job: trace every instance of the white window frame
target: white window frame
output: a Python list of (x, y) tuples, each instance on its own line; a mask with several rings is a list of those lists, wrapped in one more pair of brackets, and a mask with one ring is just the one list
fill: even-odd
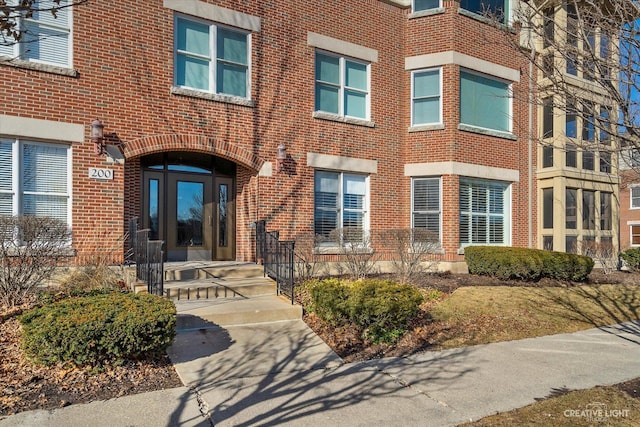
[(415, 0), (411, 0), (411, 5), (413, 14), (414, 13), (418, 13), (426, 11), (434, 10), (442, 8), (442, 0), (438, 0), (438, 6), (432, 8), (424, 9), (416, 9), (415, 4)]
[[(494, 180), (489, 180), (461, 177), (459, 184), (459, 193), (460, 191), (460, 186), (464, 183), (470, 183), (480, 185), (486, 185), (494, 183), (498, 183), (502, 186), (504, 186), (503, 204), (503, 212), (502, 216), (503, 220), (503, 243), (493, 243), (489, 242), (489, 233), (487, 233), (487, 238), (485, 242), (475, 242), (471, 241), (467, 242), (462, 242), (461, 223), (458, 224), (459, 235), (460, 243), (460, 247), (464, 247), (473, 245), (510, 246), (511, 236), (512, 199), (512, 184), (507, 182)], [(473, 219), (473, 208), (471, 208), (470, 215), (471, 219), (469, 223), (470, 230), (472, 229)], [(483, 213), (482, 215), (488, 218), (499, 214)], [(463, 214), (462, 209), (459, 205), (458, 211), (461, 218)], [(487, 204), (487, 209), (489, 208), (489, 204)]]
[[(368, 237), (370, 230), (369, 220), (370, 206), (370, 175), (359, 173), (353, 173), (345, 171), (323, 170), (319, 169), (314, 171), (314, 235), (315, 233), (315, 217), (316, 213), (315, 198), (315, 191), (316, 173), (321, 172), (338, 174), (338, 193), (336, 211), (337, 209), (337, 229), (344, 229), (344, 212), (351, 211), (355, 211), (362, 212), (363, 216), (363, 242), (359, 245), (364, 247), (364, 243), (369, 241)], [(362, 210), (345, 209), (343, 206), (344, 194), (344, 179), (345, 175), (356, 176), (365, 178), (365, 192)], [(339, 242), (320, 242), (315, 245), (322, 247), (342, 246), (346, 246), (341, 234)]]
[[(65, 25), (58, 24), (62, 20), (59, 18), (54, 19), (54, 23), (43, 23), (37, 19), (21, 17), (17, 19), (17, 27), (20, 31), (24, 26), (24, 22), (30, 22), (37, 23), (43, 28), (61, 32), (66, 34), (68, 42), (68, 50), (65, 63), (57, 62), (45, 61), (32, 58), (24, 58), (24, 55), (31, 44), (40, 42), (40, 37), (33, 41), (25, 42), (26, 41), (17, 42), (12, 46), (4, 49), (11, 50), (10, 57), (16, 58), (21, 61), (55, 66), (65, 68), (73, 68), (73, 6), (68, 6), (64, 8), (67, 15), (67, 21)], [(40, 8), (58, 6), (50, 0), (44, 2), (41, 0), (40, 3), (46, 3), (39, 6)], [(60, 7), (69, 2), (66, 0), (61, 0)], [(2, 49), (0, 49), (0, 57), (8, 55), (2, 53)], [(7, 3), (10, 5), (16, 1), (9, 0)], [(49, 12), (41, 12), (44, 13), (51, 13)]]
[[(635, 210), (636, 209), (640, 209), (640, 185), (634, 185), (629, 188), (630, 208), (631, 209)], [(634, 197), (634, 190), (637, 193)], [(634, 198), (635, 200), (636, 203), (634, 203)]]
[[(315, 66), (318, 54), (333, 57), (339, 59), (339, 68), (340, 78), (338, 90), (338, 111), (337, 115), (341, 117), (350, 118), (369, 121), (371, 116), (370, 110), (371, 90), (371, 64), (370, 62), (320, 49), (316, 49), (314, 55), (314, 111), (327, 114), (335, 114), (335, 113), (317, 109), (316, 106), (317, 101), (316, 96), (316, 88), (319, 83), (336, 87), (334, 83), (325, 82), (317, 79), (315, 75)], [(346, 61), (354, 62), (366, 66), (367, 78), (367, 88), (366, 92), (359, 89), (346, 86)], [(345, 89), (356, 92), (366, 94), (365, 103), (365, 117), (350, 116), (345, 114)]]
[[(67, 214), (66, 223), (70, 228), (72, 224), (72, 148), (70, 144), (50, 143), (11, 138), (0, 138), (0, 142), (11, 144), (12, 148), (12, 187), (11, 191), (2, 191), (3, 194), (12, 194), (12, 216), (23, 215), (23, 200), (25, 195), (50, 195), (63, 197), (67, 197)], [(35, 145), (62, 148), (66, 149), (67, 153), (66, 163), (67, 171), (67, 193), (49, 193), (27, 192), (23, 189), (24, 160), (23, 151), (25, 145)]]
[[(488, 74), (480, 72), (467, 68), (460, 68), (459, 85), (461, 85), (462, 77), (463, 73), (476, 75), (488, 79), (503, 83), (507, 86), (507, 91), (506, 96), (508, 104), (508, 130), (494, 129), (473, 124), (463, 123), (461, 115), (461, 109), (459, 106), (460, 120), (461, 125), (490, 132), (502, 134), (512, 134), (513, 130), (513, 122), (514, 118), (513, 105), (513, 82), (505, 79)], [(463, 102), (461, 90), (460, 89), (460, 106)]]
[[(443, 87), (442, 74), (442, 67), (435, 67), (431, 68), (428, 68), (416, 70), (412, 70), (411, 75), (411, 126), (413, 127), (435, 125), (440, 125), (443, 123), (442, 112), (443, 108), (442, 95)], [(418, 99), (431, 99), (436, 98), (436, 96), (422, 97), (417, 98), (415, 95), (415, 75), (423, 73), (424, 72), (435, 71), (438, 70), (439, 87), (439, 91), (437, 96), (439, 104), (438, 113), (438, 120), (434, 122), (416, 123), (414, 114), (415, 106), (415, 101)]]
[[(251, 87), (252, 65), (251, 61), (252, 43), (252, 35), (250, 31), (240, 29), (203, 19), (181, 14), (174, 14), (174, 32), (173, 59), (174, 63), (173, 70), (173, 80), (176, 87), (235, 98), (251, 100)], [(218, 62), (228, 62), (217, 58), (217, 43), (218, 29), (222, 29), (246, 35), (247, 39), (247, 52), (246, 93), (246, 97), (218, 92), (217, 71)], [(187, 51), (179, 51), (177, 33), (179, 20), (189, 21), (205, 25), (209, 27), (209, 53), (207, 57), (199, 56)], [(209, 89), (196, 88), (178, 84), (178, 76), (177, 67), (179, 54), (187, 54), (208, 61), (209, 65), (208, 75), (209, 79)]]
[[(414, 221), (414, 217), (416, 213), (420, 213), (431, 214), (438, 213), (438, 243), (441, 247), (442, 243), (442, 181), (441, 177), (412, 177), (411, 182), (411, 227), (412, 229), (416, 228)], [(421, 180), (438, 180), (438, 208), (437, 212), (432, 210), (421, 211), (417, 211), (414, 209), (415, 191), (415, 182)]]

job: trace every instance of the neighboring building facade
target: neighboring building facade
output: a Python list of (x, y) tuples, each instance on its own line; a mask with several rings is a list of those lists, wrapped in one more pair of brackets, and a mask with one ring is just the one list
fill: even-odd
[[(552, 46), (540, 39), (538, 46), (541, 60), (546, 64), (554, 64), (541, 72), (539, 81), (541, 105), (539, 109), (539, 133), (542, 144), (539, 154), (537, 171), (539, 216), (538, 229), (538, 247), (545, 249), (595, 255), (594, 250), (605, 254), (605, 258), (615, 257), (619, 244), (618, 235), (619, 201), (621, 197), (619, 190), (617, 143), (612, 132), (607, 131), (608, 123), (616, 113), (616, 106), (607, 104), (607, 95), (589, 75), (588, 61), (578, 53), (573, 56), (564, 52), (557, 54)], [(559, 46), (575, 47), (577, 53), (587, 48), (576, 34), (584, 32), (594, 51), (603, 58), (609, 60), (614, 42), (597, 28), (578, 28), (575, 5), (565, 2), (554, 2), (555, 6), (546, 9), (545, 13), (547, 37), (563, 38), (559, 42)], [(546, 73), (563, 73), (563, 80), (569, 89), (560, 93), (552, 89), (546, 94), (544, 84), (552, 84)], [(603, 67), (604, 72), (614, 73), (613, 69)], [(551, 22), (555, 22), (555, 35)], [(572, 93), (572, 99), (564, 95)]]
[(619, 219), (620, 235), (620, 250), (623, 251), (627, 249), (640, 247), (640, 178), (638, 174), (640, 166), (640, 157), (636, 149), (630, 150), (623, 150), (619, 158), (620, 174), (621, 179), (620, 192), (620, 215)]
[[(443, 0), (251, 1), (154, 0), (144, 2), (144, 13), (137, 12), (141, 2), (123, 0), (116, 2), (95, 1), (60, 13), (56, 19), (40, 14), (23, 21), (48, 36), (11, 47), (0, 47), (4, 109), (0, 117), (0, 214), (51, 215), (69, 223), (74, 232), (73, 244), (81, 261), (97, 250), (111, 252), (115, 263), (123, 259), (125, 247), (121, 240), (130, 218), (139, 217), (155, 238), (165, 240), (168, 260), (254, 260), (254, 223), (263, 219), (285, 239), (318, 235), (318, 251), (329, 257), (339, 253), (345, 237), (333, 230), (348, 228), (363, 242), (369, 233), (399, 228), (425, 229), (440, 243), (437, 259), (454, 269), (463, 259), (464, 247), (472, 244), (537, 247), (549, 236), (547, 224), (537, 220), (537, 186), (559, 192), (575, 187), (579, 201), (592, 191), (595, 203), (606, 192), (601, 171), (568, 170), (554, 157), (555, 168), (536, 172), (536, 160), (543, 161), (531, 139), (538, 123), (528, 115), (528, 84), (519, 77), (526, 62), (518, 55), (505, 52), (504, 33), (483, 18), (484, 2)], [(106, 154), (96, 154), (88, 126), (97, 116), (104, 125)], [(507, 24), (513, 5), (507, 0), (490, 4)], [(614, 229), (598, 234), (590, 229), (576, 236), (614, 237)], [(276, 161), (278, 147), (286, 149), (286, 159)], [(554, 240), (554, 249), (565, 250), (565, 245)], [(593, 221), (603, 221), (603, 214), (594, 213)]]

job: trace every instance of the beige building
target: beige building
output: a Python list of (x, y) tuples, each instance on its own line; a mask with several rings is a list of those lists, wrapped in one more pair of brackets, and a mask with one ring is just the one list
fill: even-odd
[[(537, 41), (536, 48), (542, 65), (537, 86), (539, 90), (538, 127), (540, 138), (536, 175), (538, 191), (538, 247), (549, 250), (584, 253), (593, 256), (593, 250), (610, 252), (618, 247), (619, 191), (618, 160), (615, 151), (616, 140), (607, 129), (616, 109), (606, 101), (606, 93), (597, 82), (603, 80), (594, 73), (608, 73), (613, 76), (612, 67), (593, 66), (593, 54), (615, 65), (613, 40), (598, 28), (578, 27), (575, 6), (566, 2), (554, 2), (555, 6), (544, 9), (543, 29), (546, 36)], [(557, 89), (559, 83), (565, 85), (566, 89)], [(563, 52), (558, 52), (560, 46), (567, 47)]]

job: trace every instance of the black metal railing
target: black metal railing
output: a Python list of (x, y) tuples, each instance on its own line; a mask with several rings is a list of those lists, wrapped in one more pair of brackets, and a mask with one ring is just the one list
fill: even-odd
[(277, 284), (277, 291), (278, 295), (285, 295), (290, 298), (292, 305), (294, 302), (294, 255), (295, 241), (281, 241), (279, 238), (279, 231), (266, 232), (266, 221), (262, 220), (256, 223), (256, 260), (263, 263), (265, 276), (271, 277)]
[[(164, 241), (154, 240), (149, 239), (150, 229), (137, 230), (137, 219), (133, 218), (130, 222), (130, 244), (133, 250), (133, 259), (136, 265), (136, 279), (147, 284), (147, 289), (150, 294), (158, 295), (162, 296), (164, 292)], [(132, 222), (136, 219), (136, 229), (132, 229)]]

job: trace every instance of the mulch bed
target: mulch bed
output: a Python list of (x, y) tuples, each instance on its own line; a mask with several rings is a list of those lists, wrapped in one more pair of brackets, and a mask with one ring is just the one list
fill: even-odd
[(104, 368), (100, 371), (60, 365), (49, 367), (36, 366), (26, 360), (19, 346), (20, 325), (15, 317), (0, 318), (0, 417), (34, 409), (52, 409), (76, 403), (83, 403), (99, 400), (105, 400), (126, 395), (183, 386), (167, 355), (154, 360), (128, 362), (120, 366)]

